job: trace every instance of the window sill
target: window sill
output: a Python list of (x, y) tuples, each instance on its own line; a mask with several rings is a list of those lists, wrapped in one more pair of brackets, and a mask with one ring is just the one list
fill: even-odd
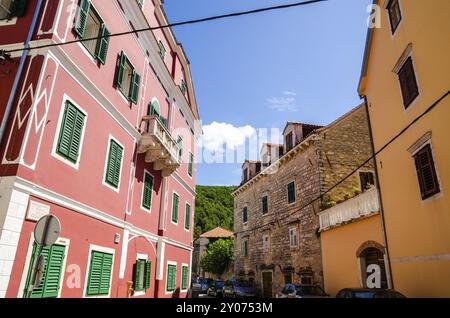
[(17, 17), (15, 17), (11, 19), (4, 19), (0, 20), (0, 26), (6, 26), (15, 25), (17, 22)]

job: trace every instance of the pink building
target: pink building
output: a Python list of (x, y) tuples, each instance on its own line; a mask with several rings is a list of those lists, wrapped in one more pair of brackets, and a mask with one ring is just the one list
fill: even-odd
[[(42, 282), (33, 292), (32, 297), (125, 297), (131, 293), (133, 297), (186, 297), (190, 282), (195, 188), (195, 142), (202, 132), (196, 123), (199, 118), (187, 56), (169, 27), (140, 33), (30, 50), (21, 65), (22, 51), (10, 52), (10, 58), (0, 62), (0, 118), (7, 120), (1, 130), (0, 169), (0, 297), (23, 297), (29, 286), (30, 266), (36, 254), (32, 233), (37, 220), (47, 214), (58, 216), (62, 228), (60, 239), (51, 247), (45, 248), (46, 268)], [(30, 48), (164, 25), (168, 23), (160, 0), (28, 0), (0, 0), (0, 50), (23, 49), (30, 33)]]

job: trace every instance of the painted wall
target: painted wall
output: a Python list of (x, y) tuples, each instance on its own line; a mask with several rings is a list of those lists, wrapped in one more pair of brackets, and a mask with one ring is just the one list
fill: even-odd
[[(394, 288), (410, 297), (450, 297), (450, 218), (449, 214), (450, 200), (448, 193), (450, 189), (450, 148), (448, 143), (450, 110), (450, 100), (448, 96), (438, 105), (378, 156), (377, 161), (380, 174), (381, 192), (384, 204), (388, 243), (391, 259)], [(366, 87), (363, 93), (367, 95), (376, 151), (380, 149), (389, 139), (393, 137), (448, 91), (450, 80), (450, 43), (447, 39), (450, 32), (450, 23), (448, 17), (450, 2), (445, 0), (437, 0), (431, 3), (415, 0), (409, 1), (401, 0), (402, 20), (396, 32), (392, 35), (387, 12), (383, 10), (381, 16), (382, 28), (374, 30), (367, 71)], [(435, 162), (441, 189), (440, 193), (427, 200), (422, 200), (413, 157), (407, 150), (427, 132), (432, 132), (431, 140)], [(408, 109), (404, 108), (397, 75), (392, 71), (400, 57), (410, 43), (412, 44), (412, 56), (420, 94)]]
[(381, 223), (379, 214), (367, 218), (358, 220), (352, 223), (321, 232), (321, 241), (325, 291), (333, 298), (342, 288), (352, 288), (361, 287), (361, 270), (358, 262), (357, 251), (364, 242), (371, 241), (375, 241), (382, 245)]

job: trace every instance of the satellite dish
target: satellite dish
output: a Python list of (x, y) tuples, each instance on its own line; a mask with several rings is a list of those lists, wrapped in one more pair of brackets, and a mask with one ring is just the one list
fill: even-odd
[(36, 225), (34, 231), (34, 237), (37, 244), (43, 246), (51, 246), (56, 242), (59, 237), (61, 229), (60, 221), (56, 216), (50, 215), (46, 215), (39, 220)]

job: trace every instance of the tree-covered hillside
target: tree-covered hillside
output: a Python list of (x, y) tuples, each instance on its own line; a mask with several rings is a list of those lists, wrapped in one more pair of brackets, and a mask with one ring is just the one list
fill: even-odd
[(229, 230), (233, 230), (233, 198), (230, 193), (236, 188), (232, 186), (197, 186), (196, 189), (197, 190), (195, 212), (195, 235), (194, 239), (198, 238), (200, 234), (213, 229), (219, 226)]

